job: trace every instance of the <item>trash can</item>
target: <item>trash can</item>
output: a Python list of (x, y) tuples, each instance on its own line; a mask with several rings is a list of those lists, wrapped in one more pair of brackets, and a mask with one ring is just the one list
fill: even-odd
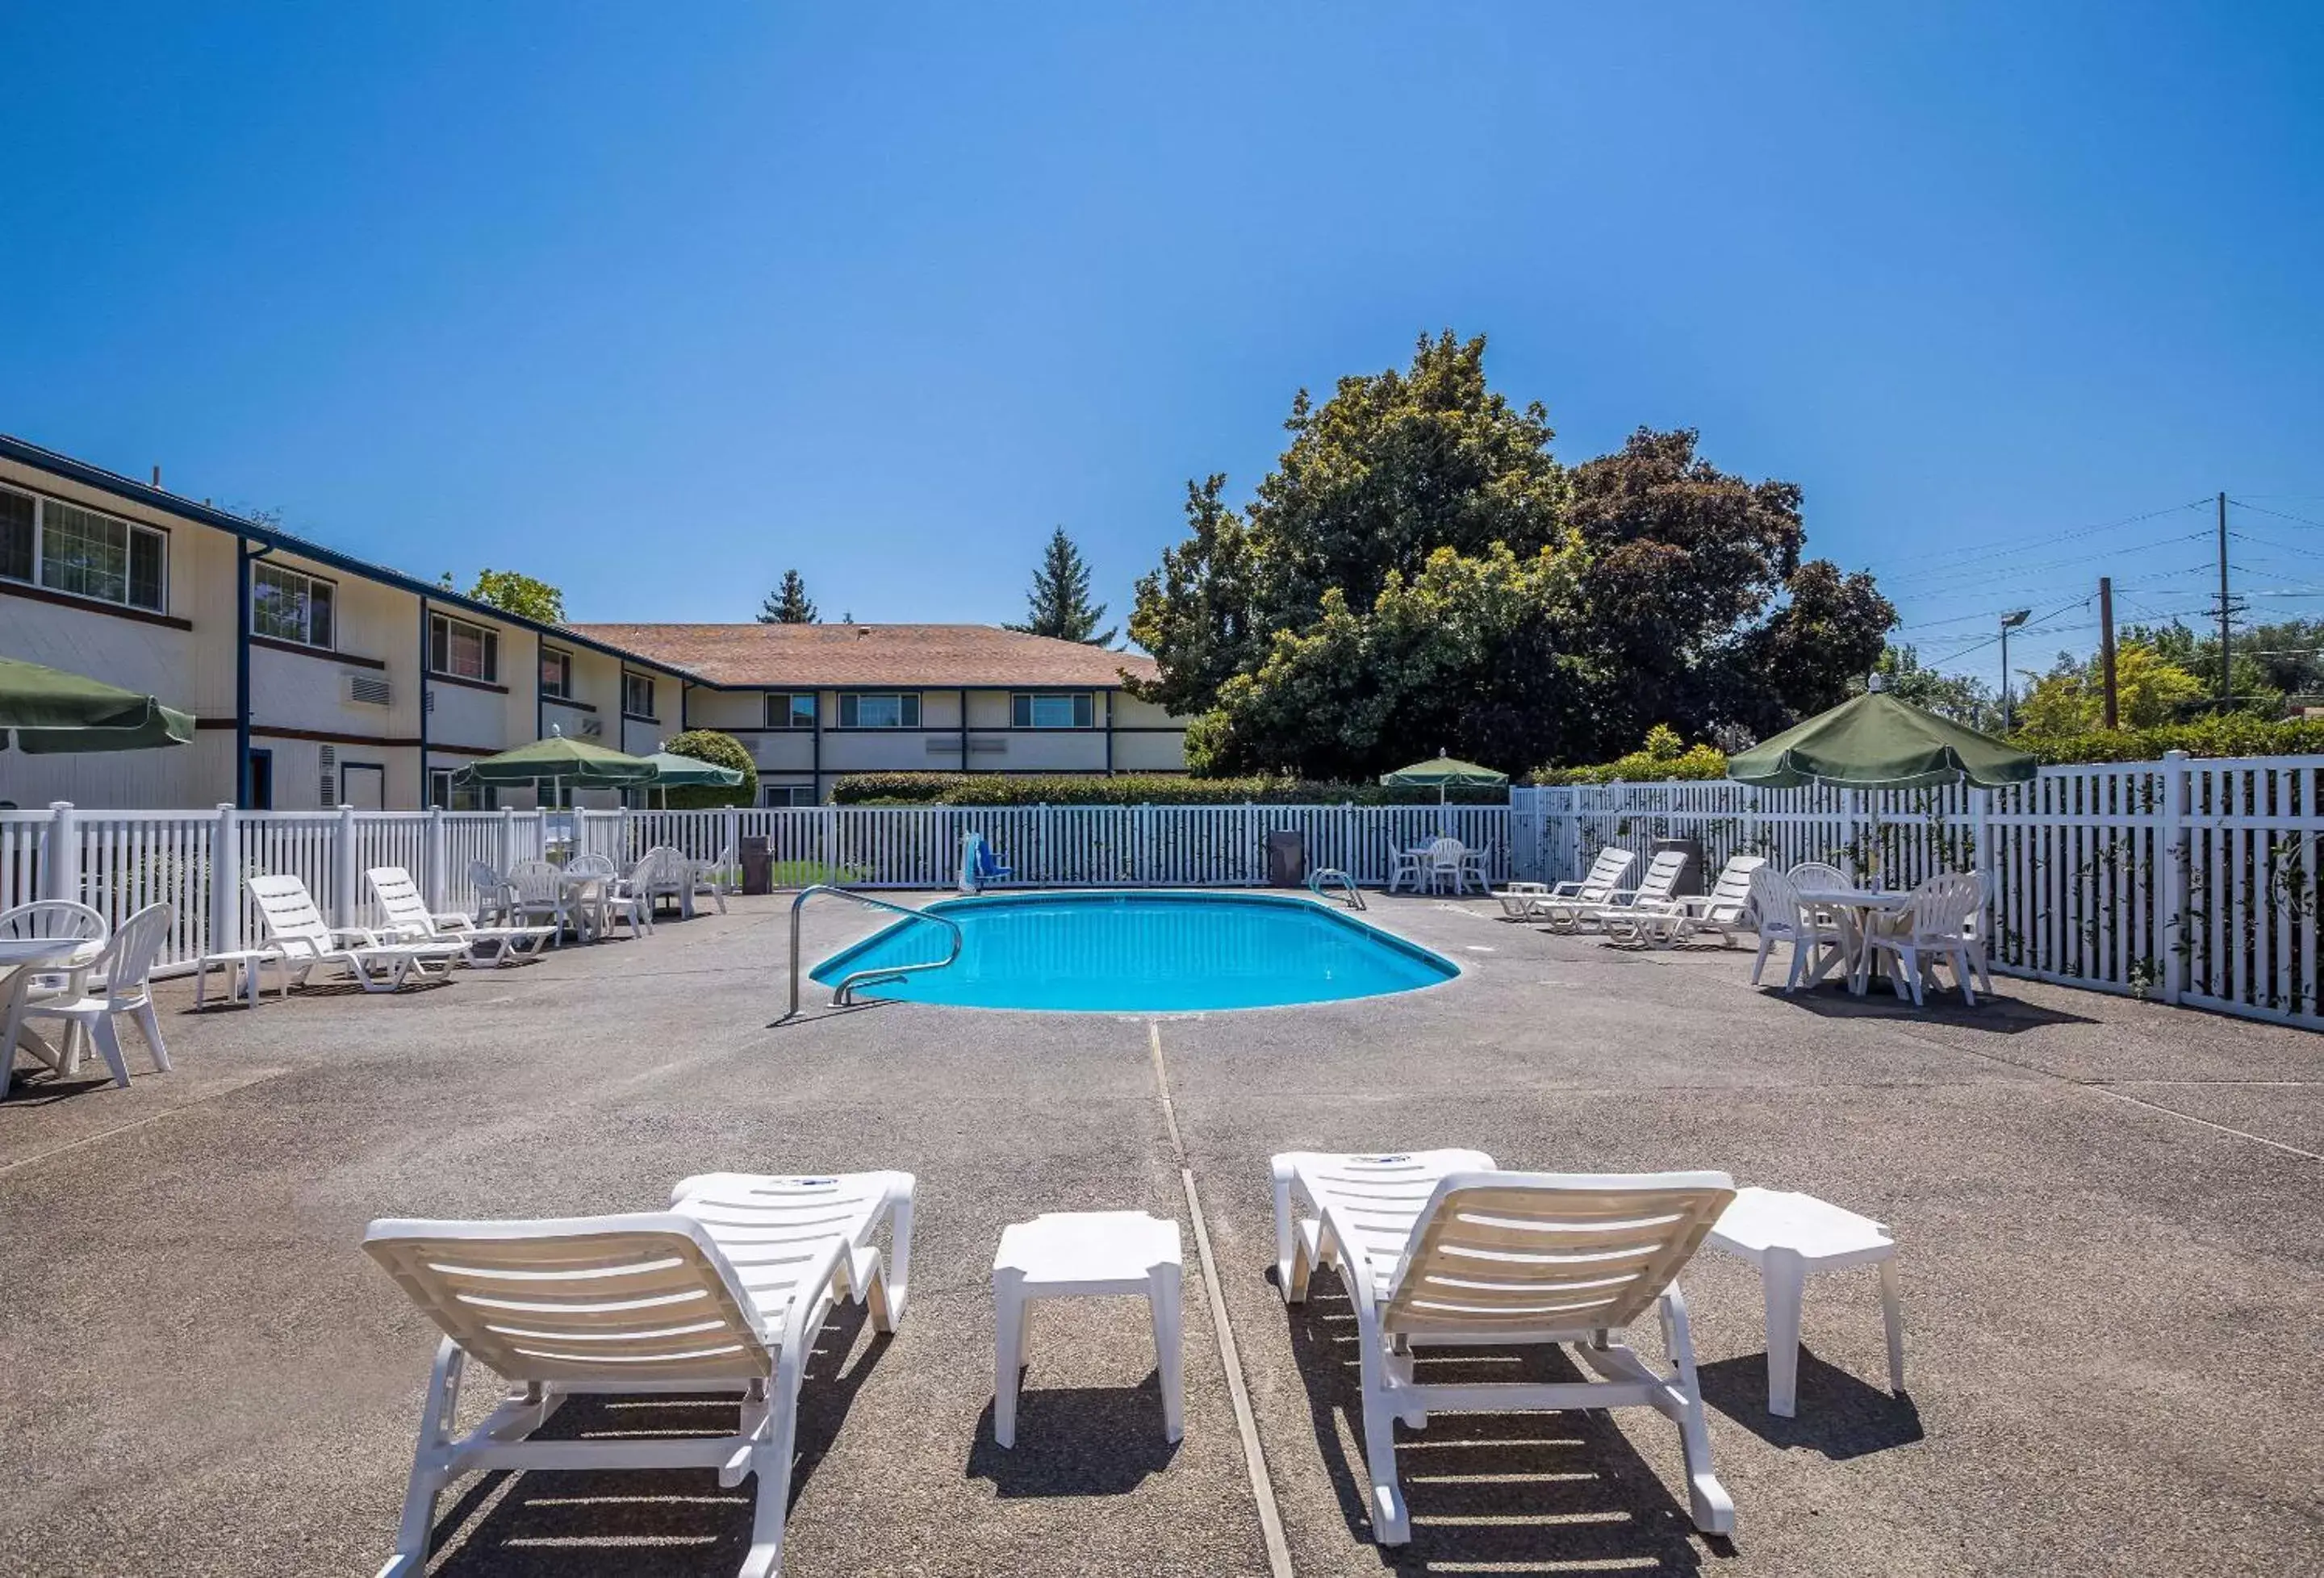
[(1686, 858), (1673, 890), (1674, 896), (1698, 895), (1703, 893), (1704, 851), (1700, 838), (1658, 838), (1654, 842), (1652, 853), (1656, 855), (1674, 850), (1682, 852)]
[(1269, 830), (1263, 839), (1268, 885), (1278, 887), (1296, 887), (1304, 885), (1308, 871), (1304, 833), (1296, 830)]
[(744, 895), (764, 895), (772, 893), (772, 866), (770, 841), (767, 837), (746, 837), (740, 839), (741, 890)]

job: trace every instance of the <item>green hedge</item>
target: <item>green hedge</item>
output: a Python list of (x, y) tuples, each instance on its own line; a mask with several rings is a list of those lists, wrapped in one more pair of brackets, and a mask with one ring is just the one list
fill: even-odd
[[(2152, 761), (2174, 749), (2202, 757), (2324, 755), (2324, 720), (2263, 719), (2247, 713), (2233, 713), (2143, 729), (2096, 730), (2070, 736), (2041, 737), (2018, 733), (2008, 741), (2045, 765)], [(1727, 758), (1711, 746), (1698, 745), (1674, 756), (1666, 751), (1642, 750), (1605, 764), (1538, 769), (1526, 777), (1531, 784), (1557, 784), (1714, 780), (1725, 777)]]
[[(921, 773), (853, 774), (835, 780), (831, 797), (838, 804), (935, 804), (994, 806), (1021, 805), (1314, 803), (1402, 804), (1435, 803), (1436, 792), (1391, 789), (1374, 784), (1352, 784), (1265, 777), (1195, 778), (1175, 775), (1028, 775)], [(1499, 789), (1453, 790), (1448, 798), (1457, 803), (1505, 804), (1506, 792)]]

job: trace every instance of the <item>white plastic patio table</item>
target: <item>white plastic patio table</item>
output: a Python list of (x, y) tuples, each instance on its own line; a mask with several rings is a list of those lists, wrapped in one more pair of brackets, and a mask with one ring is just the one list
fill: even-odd
[(1139, 1212), (1047, 1213), (1031, 1222), (1010, 1225), (1002, 1233), (993, 1266), (996, 1326), (995, 1443), (1003, 1449), (1013, 1448), (1019, 1377), (1025, 1360), (1026, 1306), (1035, 1298), (1144, 1295), (1148, 1300), (1167, 1441), (1182, 1439), (1184, 1402), (1181, 1306), (1181, 1241), (1178, 1225)]
[(1808, 1275), (1871, 1263), (1879, 1264), (1892, 1392), (1903, 1392), (1904, 1354), (1894, 1241), (1881, 1224), (1803, 1193), (1740, 1188), (1709, 1235), (1709, 1243), (1754, 1263), (1761, 1271), (1766, 1310), (1769, 1412), (1787, 1418), (1794, 1416), (1803, 1291)]
[(1798, 895), (1803, 905), (1831, 910), (1841, 915), (1847, 940), (1844, 954), (1821, 959), (1810, 977), (1810, 985), (1825, 978), (1836, 962), (1847, 965), (1849, 990), (1861, 996), (1868, 990), (1872, 951), (1868, 941), (1872, 913), (1897, 913), (1911, 905), (1913, 894), (1881, 890), (1802, 888)]
[[(104, 948), (104, 940), (69, 938), (0, 940), (0, 1030), (14, 1015), (21, 999), (29, 992), (33, 977), (42, 972), (87, 967)], [(64, 1053), (51, 1047), (26, 1025), (20, 1025), (17, 1045), (51, 1068), (63, 1072)], [(0, 1093), (4, 1093), (11, 1078), (5, 1065), (0, 1065)], [(15, 1048), (0, 1048), (11, 1065)]]
[(560, 882), (567, 903), (568, 917), (581, 940), (595, 941), (611, 929), (607, 904), (611, 885), (610, 879), (601, 876), (560, 874)]

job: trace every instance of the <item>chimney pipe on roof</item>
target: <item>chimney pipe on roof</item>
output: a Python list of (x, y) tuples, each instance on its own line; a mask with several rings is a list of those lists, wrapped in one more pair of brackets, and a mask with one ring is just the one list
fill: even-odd
[(161, 466), (157, 463), (152, 467), (152, 486), (157, 490), (161, 487)]

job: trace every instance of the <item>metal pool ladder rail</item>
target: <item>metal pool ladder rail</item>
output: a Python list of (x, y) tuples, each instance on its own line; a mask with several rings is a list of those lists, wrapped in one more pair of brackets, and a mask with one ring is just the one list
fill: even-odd
[(1363, 911), (1368, 907), (1360, 891), (1348, 873), (1339, 868), (1324, 867), (1312, 871), (1307, 882), (1308, 888), (1319, 900), (1324, 897), (1323, 888), (1327, 885), (1337, 885), (1344, 890), (1344, 901), (1351, 910)]
[(876, 967), (851, 972), (835, 985), (832, 1006), (849, 1006), (854, 986), (872, 981), (896, 978), (915, 972), (944, 968), (957, 960), (964, 941), (959, 924), (947, 916), (917, 909), (835, 885), (816, 883), (801, 890), (791, 904), (788, 950), (790, 974), (788, 1019), (798, 1014), (801, 970), (800, 944), (800, 913), (807, 900), (818, 895), (830, 895), (866, 906), (941, 925), (950, 933), (950, 948), (943, 959), (904, 965)]

